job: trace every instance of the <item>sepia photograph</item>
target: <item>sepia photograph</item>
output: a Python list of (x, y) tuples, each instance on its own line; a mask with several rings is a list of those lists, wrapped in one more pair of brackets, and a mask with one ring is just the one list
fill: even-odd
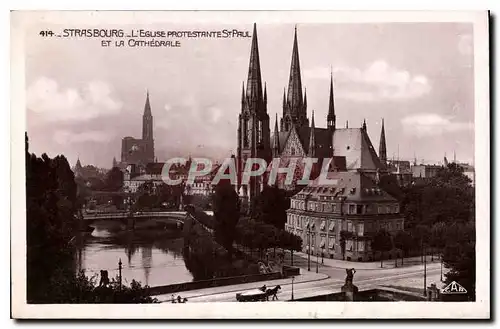
[(12, 125), (12, 317), (17, 318), (485, 318), (490, 317), (489, 95), (488, 12), (202, 12), (99, 12), (15, 11), (11, 13)]

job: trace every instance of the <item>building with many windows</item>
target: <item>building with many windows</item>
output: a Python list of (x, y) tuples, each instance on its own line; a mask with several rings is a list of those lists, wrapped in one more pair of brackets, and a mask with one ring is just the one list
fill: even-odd
[[(315, 255), (338, 259), (343, 259), (355, 261), (367, 261), (374, 260), (378, 255), (371, 250), (371, 238), (382, 228), (391, 233), (404, 229), (404, 220), (400, 210), (398, 201), (384, 190), (380, 188), (376, 180), (360, 171), (344, 171), (328, 172), (326, 178), (331, 181), (327, 184), (318, 178), (312, 182), (300, 192), (291, 198), (291, 206), (287, 213), (286, 230), (300, 236), (303, 241), (303, 251)], [(345, 249), (343, 253), (341, 246), (341, 236), (345, 236)]]

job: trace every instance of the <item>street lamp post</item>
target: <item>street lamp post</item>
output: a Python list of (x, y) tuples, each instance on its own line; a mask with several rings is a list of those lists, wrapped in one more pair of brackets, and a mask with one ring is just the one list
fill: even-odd
[(311, 245), (311, 233), (309, 223), (308, 226), (308, 271), (310, 271), (310, 261)]
[(440, 256), (441, 264), (441, 273), (440, 278), (441, 276), (441, 282), (445, 281), (443, 279), (443, 262), (442, 255), (443, 257), (442, 252)]
[(293, 302), (294, 298), (294, 276), (292, 276), (292, 288), (291, 299)]
[(319, 251), (316, 251), (317, 258), (316, 263), (316, 273), (320, 272), (319, 271)]
[(120, 257), (119, 261), (118, 265), (119, 265), (119, 288), (121, 291), (122, 285), (122, 262)]
[(426, 278), (427, 280), (426, 275), (426, 260), (427, 258), (425, 252), (426, 252), (425, 247), (425, 243), (423, 247), (424, 255), (424, 293), (425, 297), (427, 295), (426, 292)]
[(322, 265), (324, 265), (324, 246), (322, 249)]

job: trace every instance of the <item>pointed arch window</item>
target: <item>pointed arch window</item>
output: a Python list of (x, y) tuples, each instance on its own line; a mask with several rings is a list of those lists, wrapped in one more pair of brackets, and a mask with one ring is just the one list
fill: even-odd
[(258, 120), (257, 125), (257, 143), (261, 144), (263, 142), (262, 137), (262, 121), (260, 120)]
[(243, 120), (243, 145), (244, 147), (248, 147), (249, 141), (249, 133), (248, 124), (248, 120), (249, 119), (245, 118)]

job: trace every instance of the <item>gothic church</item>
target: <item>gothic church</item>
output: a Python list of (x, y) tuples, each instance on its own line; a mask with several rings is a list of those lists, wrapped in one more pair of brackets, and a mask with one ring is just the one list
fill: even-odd
[[(269, 116), (267, 112), (267, 95), (266, 84), (262, 90), (262, 84), (256, 24), (254, 24), (248, 73), (247, 85), (242, 87), (241, 104), (241, 110), (238, 123), (238, 141), (237, 150), (238, 192), (240, 197), (249, 201), (262, 190), (265, 178), (259, 177), (253, 177), (248, 184), (241, 184), (241, 173), (245, 166), (246, 158), (263, 158), (269, 164), (273, 158), (280, 158), (280, 167), (286, 167), (288, 162), (293, 158), (303, 158), (307, 157), (318, 158), (321, 164), (323, 159), (332, 159), (329, 170), (363, 171), (367, 175), (375, 179), (378, 174), (386, 170), (386, 152), (384, 127), (382, 127), (379, 155), (377, 155), (366, 130), (366, 121), (361, 128), (338, 127), (336, 117), (334, 101), (333, 75), (330, 80), (328, 111), (326, 119), (326, 128), (315, 127), (314, 111), (309, 121), (307, 113), (307, 95), (302, 85), (297, 34), (296, 27), (294, 36), (288, 88), (283, 94), (282, 109), (282, 118), (278, 121), (277, 115), (274, 126), (274, 131), (271, 138), (269, 123)], [(295, 183), (288, 187), (278, 180), (278, 187), (286, 189), (296, 189)]]

